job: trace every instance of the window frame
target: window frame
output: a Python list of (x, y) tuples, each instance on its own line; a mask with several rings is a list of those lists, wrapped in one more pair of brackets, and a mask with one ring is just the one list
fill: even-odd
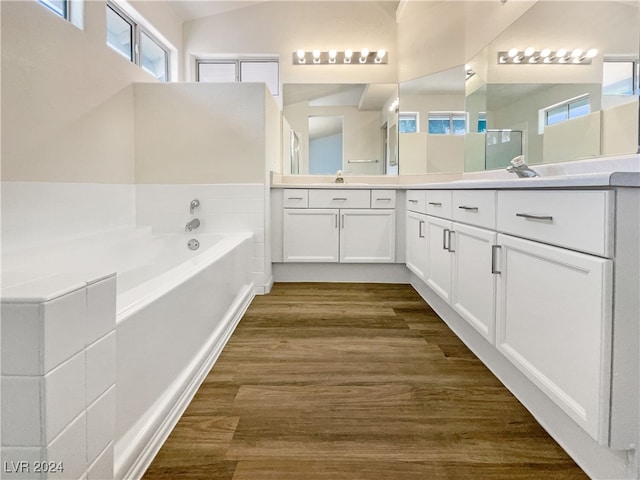
[(411, 120), (412, 119), (415, 123), (415, 128), (416, 126), (415, 132), (403, 132), (406, 133), (418, 133), (420, 132), (419, 123), (419, 119), (420, 117), (419, 112), (404, 112), (404, 111), (398, 113), (398, 118), (397, 123), (399, 128), (401, 120), (407, 119)]
[[(131, 56), (130, 61), (139, 67), (144, 71), (158, 80), (158, 81), (168, 83), (170, 80), (170, 64), (171, 60), (170, 49), (151, 32), (149, 28), (137, 21), (117, 4), (111, 0), (107, 0), (106, 7), (110, 9), (120, 17), (132, 27), (131, 32)], [(143, 67), (142, 62), (142, 49), (141, 45), (142, 39), (142, 32), (164, 52), (165, 63), (164, 68), (164, 80), (155, 76), (153, 73)], [(106, 45), (120, 55), (122, 52), (113, 47), (108, 41), (108, 36)], [(121, 55), (126, 59), (125, 55)]]
[(38, 2), (60, 17), (66, 20), (70, 20), (70, 0), (62, 0), (64, 6), (62, 12), (58, 11), (58, 9), (48, 0), (38, 0)]
[(603, 88), (602, 95), (621, 96), (640, 96), (640, 59), (636, 58), (616, 57), (611, 58), (605, 58), (603, 61), (603, 72), (604, 70), (604, 65), (611, 63), (630, 63), (631, 67), (632, 93), (628, 94), (624, 93), (605, 93)]
[(268, 56), (262, 57), (253, 56), (249, 57), (232, 57), (226, 58), (222, 57), (200, 58), (195, 58), (195, 74), (196, 82), (201, 82), (200, 77), (200, 65), (205, 64), (235, 64), (235, 82), (239, 83), (243, 82), (241, 75), (241, 67), (242, 63), (277, 63), (277, 79), (276, 84), (277, 88), (277, 92), (271, 94), (275, 97), (280, 96), (280, 65), (279, 58), (274, 56)]
[[(591, 105), (589, 92), (557, 103), (544, 108), (540, 110), (542, 134), (545, 127), (559, 124), (577, 118), (588, 115), (591, 111)], [(584, 114), (572, 117), (570, 116), (571, 110), (571, 105), (581, 102), (586, 99), (590, 110)], [(548, 122), (549, 112), (560, 109), (561, 108), (567, 109), (566, 110), (567, 115), (565, 119), (549, 124)]]
[[(469, 133), (469, 125), (468, 112), (462, 111), (429, 111), (427, 118), (426, 130), (427, 134), (432, 135), (450, 135), (455, 136), (464, 135)], [(431, 133), (430, 128), (430, 121), (432, 120), (432, 116), (439, 116), (443, 117), (448, 116), (449, 118), (449, 133)], [(464, 133), (455, 133), (454, 126), (454, 120), (460, 120), (460, 116), (464, 121)]]

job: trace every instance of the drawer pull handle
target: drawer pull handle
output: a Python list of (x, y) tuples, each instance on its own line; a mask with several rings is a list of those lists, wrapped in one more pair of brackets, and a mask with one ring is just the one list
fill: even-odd
[(288, 197), (288, 200), (301, 200), (304, 198), (302, 197)]
[(438, 202), (428, 202), (428, 204), (433, 206), (440, 207), (442, 206), (442, 203)]
[(534, 215), (523, 213), (516, 213), (515, 215), (519, 217), (522, 217), (526, 219), (541, 220), (548, 221), (550, 221), (554, 220), (552, 216), (546, 216)]
[(501, 247), (500, 245), (492, 245), (491, 269), (491, 273), (494, 274), (500, 274), (502, 273), (498, 270), (496, 265), (497, 261), (497, 250), (502, 248)]
[(419, 238), (424, 238), (424, 233), (423, 229), (425, 222), (423, 221), (419, 221)]
[(467, 211), (471, 211), (476, 212), (479, 210), (478, 207), (464, 206), (460, 206), (457, 208)]
[(333, 197), (333, 200), (341, 201), (345, 201), (348, 199), (345, 197)]
[(380, 201), (391, 201), (391, 198), (378, 198), (375, 200)]
[(411, 203), (416, 203), (419, 201), (414, 199), (412, 199), (407, 200)]

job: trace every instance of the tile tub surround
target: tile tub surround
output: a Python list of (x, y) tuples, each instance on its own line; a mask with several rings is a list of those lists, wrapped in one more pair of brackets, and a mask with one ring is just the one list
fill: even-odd
[(120, 228), (135, 226), (135, 186), (130, 184), (48, 183), (38, 182), (1, 182), (2, 246), (3, 257), (34, 247), (48, 246), (54, 243), (62, 243), (71, 239), (105, 232)]
[[(271, 265), (266, 259), (265, 248), (270, 248), (265, 237), (266, 218), (265, 191), (265, 184), (185, 184), (179, 185), (157, 184), (137, 184), (136, 189), (136, 219), (138, 225), (150, 226), (154, 234), (161, 233), (184, 233), (186, 223), (195, 217), (201, 221), (200, 227), (192, 232), (195, 239), (199, 233), (210, 233), (249, 232), (254, 233), (252, 278), (257, 294), (268, 293), (272, 282)], [(200, 200), (200, 206), (195, 209), (194, 214), (190, 214), (190, 202), (194, 199)]]
[[(2, 462), (31, 461), (31, 470), (35, 461), (63, 462), (65, 478), (83, 478), (92, 468), (105, 472), (104, 464), (96, 465), (100, 458), (112, 457), (115, 412), (115, 308), (116, 276), (63, 275), (3, 289), (2, 310)], [(28, 478), (13, 471), (2, 478)], [(38, 478), (63, 478), (60, 473), (49, 473)]]

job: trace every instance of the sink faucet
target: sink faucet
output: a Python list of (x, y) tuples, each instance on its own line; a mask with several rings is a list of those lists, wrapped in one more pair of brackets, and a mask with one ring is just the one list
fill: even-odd
[(505, 169), (510, 173), (515, 173), (520, 178), (539, 177), (539, 174), (530, 168), (525, 164), (524, 157), (523, 155), (519, 155), (512, 159), (510, 164), (513, 164)]
[(190, 232), (191, 231), (198, 228), (200, 225), (200, 220), (196, 218), (194, 218), (186, 224), (185, 228), (185, 232), (186, 231)]
[(334, 182), (334, 183), (339, 184), (340, 184), (344, 183), (344, 179), (342, 176), (342, 170), (338, 170), (337, 172), (337, 176)]

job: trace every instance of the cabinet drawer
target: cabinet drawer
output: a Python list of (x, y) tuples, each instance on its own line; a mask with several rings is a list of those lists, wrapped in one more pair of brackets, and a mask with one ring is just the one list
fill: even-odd
[(490, 229), (496, 229), (496, 190), (456, 190), (452, 192), (453, 203), (452, 214), (454, 220), (465, 223)]
[(421, 213), (426, 213), (426, 192), (422, 190), (409, 190), (406, 192), (407, 204), (407, 210), (416, 212)]
[(283, 206), (286, 208), (308, 208), (308, 189), (284, 189), (283, 194)]
[(612, 256), (613, 214), (613, 193), (609, 191), (584, 191), (578, 190), (566, 191), (523, 190), (519, 191), (498, 191), (497, 227), (499, 231), (601, 256)]
[(451, 219), (452, 217), (452, 192), (449, 190), (428, 190), (426, 193), (426, 213), (433, 216)]
[(370, 189), (361, 190), (333, 189), (327, 190), (323, 189), (309, 190), (309, 208), (370, 208)]
[(371, 190), (371, 208), (386, 208), (391, 209), (395, 208), (396, 194), (396, 190)]

